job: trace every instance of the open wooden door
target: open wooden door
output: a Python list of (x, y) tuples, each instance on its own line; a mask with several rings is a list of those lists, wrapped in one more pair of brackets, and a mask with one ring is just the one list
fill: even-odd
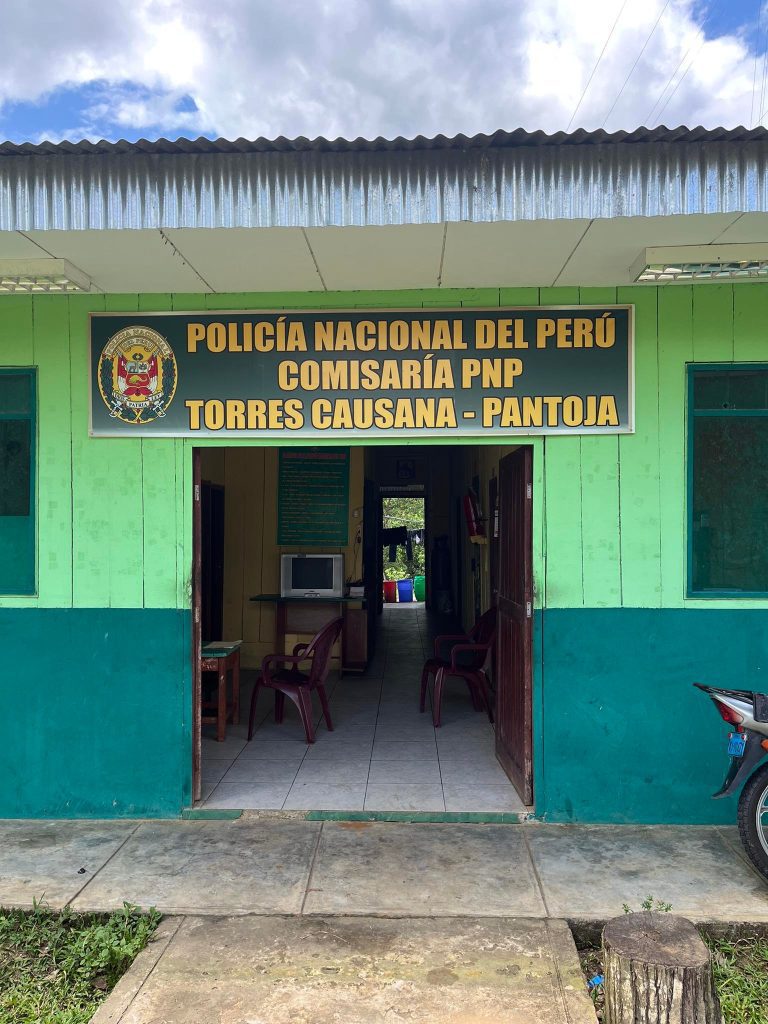
[(192, 791), (193, 801), (198, 801), (201, 797), (201, 681), (200, 662), (201, 640), (201, 583), (202, 555), (201, 472), (200, 449), (193, 449), (193, 548), (192, 581), (192, 725), (193, 783)]
[[(499, 517), (498, 494), (498, 478), (494, 476), (489, 480), (488, 491), (488, 518), (490, 605), (492, 607), (498, 607), (499, 546)], [(494, 691), (497, 684), (497, 647), (495, 644), (491, 654), (491, 666)]]
[(497, 757), (526, 805), (533, 804), (532, 737), (532, 625), (533, 603), (532, 546), (532, 448), (524, 446), (501, 459), (498, 496), (499, 505), (498, 620), (497, 658), (496, 751)]

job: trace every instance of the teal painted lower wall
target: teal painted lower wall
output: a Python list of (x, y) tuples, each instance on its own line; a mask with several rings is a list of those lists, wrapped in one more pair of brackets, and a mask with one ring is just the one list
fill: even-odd
[(535, 752), (541, 771), (536, 799), (536, 816), (553, 822), (660, 823), (735, 823), (736, 798), (713, 801), (710, 795), (719, 788), (729, 761), (724, 750), (728, 730), (709, 699), (691, 685), (695, 681), (746, 689), (768, 690), (768, 614), (764, 610), (652, 609), (550, 609), (543, 612), (540, 639), (542, 664), (542, 744)]
[(126, 609), (0, 609), (0, 644), (3, 666), (0, 682), (3, 708), (0, 749), (0, 817), (113, 817), (172, 816), (191, 803), (191, 715), (190, 613), (176, 610)]
[[(726, 769), (725, 740), (728, 731), (708, 699), (691, 685), (696, 680), (743, 688), (768, 689), (768, 615), (762, 610), (555, 609), (537, 613), (534, 629), (534, 754), (536, 817), (552, 822), (733, 823), (736, 800), (711, 801)], [(3, 711), (0, 750), (0, 817), (122, 817), (174, 816), (191, 803), (190, 614), (184, 611), (107, 609), (0, 609), (0, 640), (4, 666), (0, 682)]]

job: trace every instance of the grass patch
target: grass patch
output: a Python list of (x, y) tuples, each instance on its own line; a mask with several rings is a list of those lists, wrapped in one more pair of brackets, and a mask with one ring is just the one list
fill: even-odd
[(768, 938), (753, 937), (730, 939), (717, 939), (704, 937), (712, 953), (714, 976), (721, 1002), (725, 1024), (766, 1024), (768, 1020)]
[(160, 920), (160, 914), (155, 909), (145, 914), (129, 904), (111, 914), (77, 914), (70, 910), (52, 911), (37, 903), (32, 911), (0, 910), (0, 1024), (86, 1024), (140, 950), (145, 947)]
[[(714, 978), (722, 1006), (724, 1024), (768, 1024), (768, 936), (716, 937), (703, 934), (703, 938), (712, 952)], [(597, 945), (584, 939), (576, 943), (586, 981), (602, 974), (602, 949)], [(598, 985), (589, 990), (599, 1020), (603, 1020), (604, 1012), (603, 986)]]

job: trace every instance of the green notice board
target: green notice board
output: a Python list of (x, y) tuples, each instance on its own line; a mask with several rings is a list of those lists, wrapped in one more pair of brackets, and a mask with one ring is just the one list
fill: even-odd
[(318, 448), (314, 449), (281, 449), (279, 455), (278, 511), (278, 545), (345, 547), (348, 540), (349, 484), (349, 448)]

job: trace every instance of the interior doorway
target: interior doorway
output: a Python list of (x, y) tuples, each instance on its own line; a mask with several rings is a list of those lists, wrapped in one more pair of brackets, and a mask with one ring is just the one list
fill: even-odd
[[(349, 454), (348, 492), (340, 515), (347, 527), (336, 543), (286, 544), (279, 524), (281, 455), (277, 448), (196, 449), (194, 454), (193, 693), (194, 796), (203, 806), (318, 811), (528, 813), (532, 805), (532, 456), (530, 447), (451, 446), (392, 448), (345, 449)], [(283, 721), (276, 721), (275, 689), (260, 687), (253, 705), (253, 736), (248, 739), (251, 698), (265, 655), (288, 654), (335, 614), (343, 618), (342, 640), (333, 648), (325, 686), (334, 730), (329, 730), (316, 693), (313, 706), (314, 743), (308, 743), (299, 710), (286, 698)], [(498, 626), (482, 667), (488, 686), (492, 725), (482, 695), (458, 675), (446, 674), (441, 694), (441, 722), (435, 722), (433, 676), (424, 713), (418, 709), (423, 664), (435, 655), (436, 637), (467, 638), (478, 617), (495, 608)], [(228, 721), (223, 743), (201, 719), (200, 644), (213, 640), (239, 644), (242, 662), (239, 723)], [(344, 564), (344, 594), (290, 604), (281, 594), (281, 558), (306, 558), (312, 552)], [(409, 581), (411, 600), (384, 601), (385, 584)], [(414, 600), (420, 575), (425, 601)], [(409, 482), (397, 479), (406, 470)]]
[(394, 494), (387, 489), (381, 496), (381, 527), (379, 541), (382, 547), (381, 557), (384, 598), (390, 604), (398, 603), (411, 610), (426, 603), (426, 557), (427, 543), (425, 498), (423, 494), (406, 493)]
[(201, 627), (203, 639), (223, 638), (224, 560), (224, 509), (225, 495), (223, 486), (202, 479), (201, 484)]

